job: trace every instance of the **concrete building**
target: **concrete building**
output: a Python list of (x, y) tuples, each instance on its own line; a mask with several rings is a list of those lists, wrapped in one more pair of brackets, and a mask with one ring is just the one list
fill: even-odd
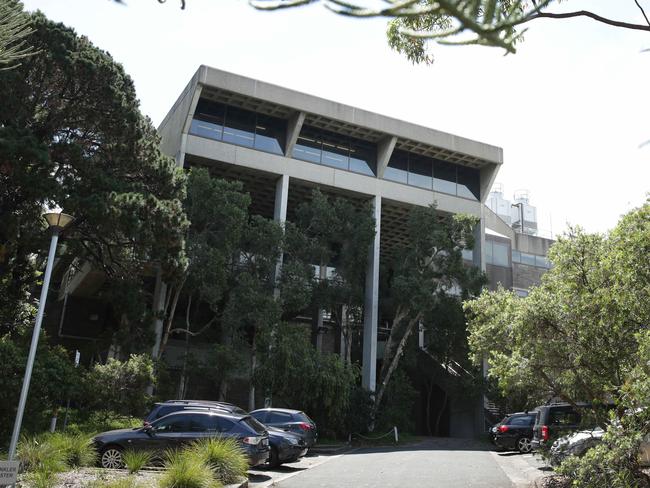
[[(363, 343), (363, 387), (375, 390), (377, 350), (379, 268), (381, 256), (405, 238), (405, 215), (412, 205), (428, 206), (435, 201), (442, 214), (466, 213), (482, 218), (485, 200), (503, 159), (501, 148), (381, 115), (201, 65), (160, 126), (163, 150), (174, 157), (180, 166), (208, 165), (216, 176), (240, 179), (252, 196), (254, 211), (283, 222), (314, 186), (354, 199), (372, 202), (377, 231), (368, 262)], [(474, 264), (485, 267), (481, 243), (484, 238), (481, 224), (477, 231), (479, 244), (473, 255)]]

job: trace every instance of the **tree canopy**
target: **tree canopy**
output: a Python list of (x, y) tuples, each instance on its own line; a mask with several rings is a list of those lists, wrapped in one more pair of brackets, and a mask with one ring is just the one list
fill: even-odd
[(2, 304), (3, 331), (8, 329), (36, 281), (36, 271), (47, 240), (40, 217), (44, 209), (58, 207), (77, 218), (66, 242), (67, 252), (83, 261), (89, 261), (113, 283), (112, 292), (121, 294), (121, 299), (113, 300), (116, 316), (132, 323), (140, 321), (146, 308), (138, 298), (147, 292), (143, 280), (151, 266), (160, 266), (168, 276), (177, 273), (185, 267), (184, 236), (187, 221), (181, 203), (185, 189), (185, 176), (172, 159), (163, 155), (158, 147), (159, 138), (149, 119), (140, 113), (132, 80), (112, 58), (69, 28), (47, 20), (40, 12), (29, 15), (32, 32), (29, 39), (36, 53), (21, 60), (21, 64), (13, 69), (0, 72), (0, 213), (4, 216), (0, 225), (0, 292), (5, 299)]

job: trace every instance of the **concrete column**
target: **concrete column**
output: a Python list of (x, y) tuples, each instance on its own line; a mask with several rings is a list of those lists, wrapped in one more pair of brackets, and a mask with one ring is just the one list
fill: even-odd
[(303, 112), (297, 112), (292, 115), (288, 121), (285, 154), (286, 157), (292, 157), (293, 149), (296, 143), (302, 127), (306, 114)]
[[(275, 202), (274, 209), (274, 220), (284, 226), (286, 219), (288, 203), (289, 175), (282, 175), (276, 182)], [(282, 253), (278, 259), (276, 266), (274, 280), (277, 284), (278, 279), (279, 281), (283, 259)], [(275, 290), (275, 294), (277, 297), (279, 291), (276, 285)]]
[(397, 137), (393, 136), (387, 136), (378, 141), (377, 146), (377, 178), (384, 178), (384, 173), (394, 149), (395, 145), (397, 141)]
[(370, 248), (366, 277), (364, 311), (363, 352), (362, 385), (365, 389), (374, 392), (376, 387), (377, 332), (378, 320), (379, 264), (380, 238), (381, 206), (381, 196), (378, 195), (373, 198), (373, 212), (376, 228), (376, 233)]

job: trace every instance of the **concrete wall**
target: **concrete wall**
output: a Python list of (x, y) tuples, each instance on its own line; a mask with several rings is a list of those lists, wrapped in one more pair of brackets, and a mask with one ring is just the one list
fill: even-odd
[(538, 255), (547, 256), (550, 247), (556, 241), (540, 237), (517, 233), (514, 240), (514, 249), (521, 251), (521, 252)]

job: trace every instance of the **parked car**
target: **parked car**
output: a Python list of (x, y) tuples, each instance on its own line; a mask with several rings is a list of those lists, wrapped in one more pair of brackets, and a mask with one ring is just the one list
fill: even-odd
[(492, 428), (492, 439), (495, 445), (500, 448), (506, 450), (516, 450), (522, 453), (529, 453), (532, 449), (533, 428), (537, 412), (533, 411), (531, 412), (519, 412), (506, 415), (506, 417)]
[[(568, 434), (581, 428), (582, 415), (571, 404), (565, 403), (557, 403), (553, 404), (540, 406), (535, 409), (537, 412), (533, 432), (532, 447), (534, 451), (544, 446), (550, 446), (554, 440)], [(586, 403), (578, 406), (589, 407)]]
[(274, 468), (285, 463), (291, 463), (306, 455), (308, 448), (303, 437), (297, 434), (272, 427), (267, 427), (269, 437), (270, 451), (267, 463), (269, 467)]
[(307, 448), (312, 447), (316, 442), (318, 436), (316, 424), (302, 411), (296, 410), (277, 408), (260, 409), (250, 412), (250, 415), (266, 426), (273, 427), (298, 434), (305, 440)]
[[(558, 465), (568, 456), (582, 456), (591, 448), (602, 442), (605, 431), (600, 427), (589, 430), (583, 430), (570, 435), (559, 438), (553, 444), (550, 450), (550, 454), (551, 464)], [(639, 456), (639, 462), (641, 466), (650, 467), (650, 433), (641, 440)]]
[(185, 444), (207, 437), (220, 436), (236, 438), (248, 456), (250, 465), (255, 466), (266, 463), (270, 455), (269, 438), (266, 428), (250, 416), (229, 413), (224, 411), (210, 410), (184, 410), (168, 414), (141, 428), (114, 430), (97, 435), (93, 440), (94, 446), (99, 454), (101, 466), (105, 468), (118, 468), (123, 466), (122, 453), (127, 449), (152, 451), (159, 454), (168, 449), (178, 448)]
[(164, 402), (156, 403), (152, 409), (144, 419), (144, 423), (151, 423), (157, 419), (165, 416), (171, 413), (183, 410), (191, 410), (212, 409), (242, 415), (247, 415), (247, 412), (235, 405), (224, 402), (201, 400), (168, 400)]

